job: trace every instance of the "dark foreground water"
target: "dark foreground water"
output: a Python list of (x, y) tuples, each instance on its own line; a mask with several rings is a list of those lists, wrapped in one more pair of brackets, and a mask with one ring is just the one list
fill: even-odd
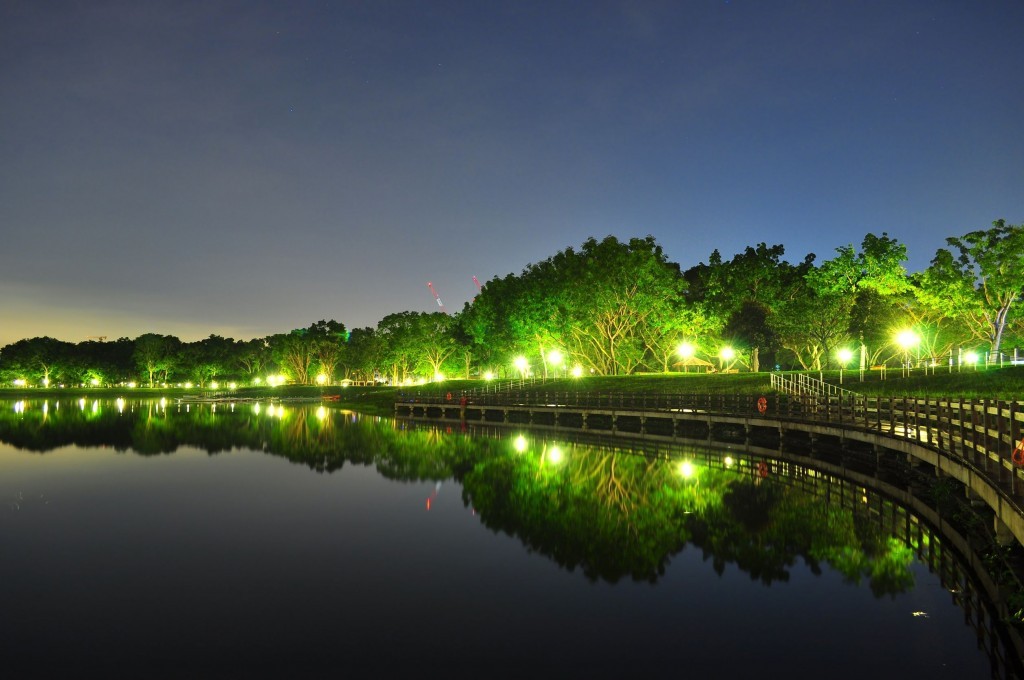
[(984, 678), (1017, 672), (998, 657), (1005, 647), (966, 575), (935, 529), (875, 491), (806, 468), (735, 454), (665, 448), (638, 454), (623, 444), (580, 444), (571, 433), (538, 435), (509, 429), (488, 435), (365, 417), (316, 405), (176, 404), (63, 400), (0, 404), (0, 677), (349, 677), (367, 674), (409, 677), (632, 677), (650, 673), (675, 677), (906, 678)]

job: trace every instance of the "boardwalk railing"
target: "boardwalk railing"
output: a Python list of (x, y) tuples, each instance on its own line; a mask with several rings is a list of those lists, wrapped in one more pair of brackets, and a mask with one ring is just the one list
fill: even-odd
[(858, 396), (858, 393), (825, 382), (805, 374), (787, 375), (776, 373), (771, 373), (771, 387), (786, 394), (832, 396)]
[[(907, 441), (966, 463), (1012, 494), (1024, 491), (1024, 402), (951, 398), (900, 398), (843, 393), (820, 395), (796, 394), (739, 395), (735, 394), (663, 394), (631, 393), (507, 391), (487, 394), (451, 393), (409, 399), (416, 404), (458, 407), (464, 397), (468, 409), (488, 407), (536, 407), (595, 412), (604, 410), (642, 412), (648, 416), (680, 414), (701, 414), (748, 418), (750, 425), (757, 426), (757, 419), (831, 425), (846, 431), (855, 430), (871, 433), (887, 439)], [(410, 406), (408, 402), (399, 401), (395, 407)]]

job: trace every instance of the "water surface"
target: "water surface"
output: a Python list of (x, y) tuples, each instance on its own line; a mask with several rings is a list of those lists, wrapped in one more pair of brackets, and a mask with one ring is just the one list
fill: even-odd
[(0, 402), (0, 595), (5, 666), (19, 676), (76, 676), (90, 670), (123, 677), (290, 676), (393, 671), (430, 677), (451, 674), (612, 677), (650, 672), (731, 677), (750, 673), (804, 677), (990, 677), (994, 664), (962, 607), (962, 584), (945, 583), (928, 562), (956, 559), (920, 519), (869, 489), (806, 469), (736, 453), (671, 449), (633, 451), (624, 443), (581, 443), (572, 433), (480, 432), (367, 417), (313, 404), (184, 404), (132, 401)]

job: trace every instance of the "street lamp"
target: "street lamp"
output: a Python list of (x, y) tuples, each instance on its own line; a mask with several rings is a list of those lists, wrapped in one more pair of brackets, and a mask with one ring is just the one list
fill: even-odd
[(677, 348), (677, 354), (683, 359), (684, 372), (688, 372), (689, 360), (695, 355), (695, 349), (689, 342), (682, 342)]
[(563, 363), (563, 356), (560, 350), (557, 349), (553, 349), (547, 353), (547, 361), (555, 371), (555, 377), (557, 377), (557, 368)]
[(721, 360), (720, 367), (724, 370), (726, 362), (730, 361), (735, 357), (735, 353), (734, 349), (729, 346), (725, 346), (720, 349), (719, 355)]
[(900, 332), (897, 336), (896, 341), (904, 351), (903, 374), (905, 376), (909, 375), (909, 352), (910, 348), (916, 346), (920, 340), (916, 333), (909, 329)]
[(837, 352), (840, 365), (840, 384), (843, 384), (843, 373), (846, 365), (851, 360), (853, 355), (852, 351), (846, 348), (842, 348)]
[(529, 367), (529, 362), (525, 357), (520, 355), (515, 358), (513, 362), (514, 367), (519, 371), (522, 379), (525, 379), (527, 371)]

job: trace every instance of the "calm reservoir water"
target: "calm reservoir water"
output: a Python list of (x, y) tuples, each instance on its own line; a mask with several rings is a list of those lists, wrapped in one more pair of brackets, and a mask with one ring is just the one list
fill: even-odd
[(664, 447), (631, 452), (629, 442), (584, 442), (578, 433), (438, 427), (363, 416), (316, 404), (191, 404), (75, 400), (0, 402), (0, 677), (290, 677), (392, 672), (402, 676), (622, 677), (654, 672), (676, 676), (828, 678), (978, 678), (1017, 673), (1016, 666), (991, 658), (1003, 641), (976, 625), (986, 612), (965, 595), (972, 583), (943, 583), (940, 565), (957, 560), (932, 527), (874, 490), (794, 465), (732, 453)]

